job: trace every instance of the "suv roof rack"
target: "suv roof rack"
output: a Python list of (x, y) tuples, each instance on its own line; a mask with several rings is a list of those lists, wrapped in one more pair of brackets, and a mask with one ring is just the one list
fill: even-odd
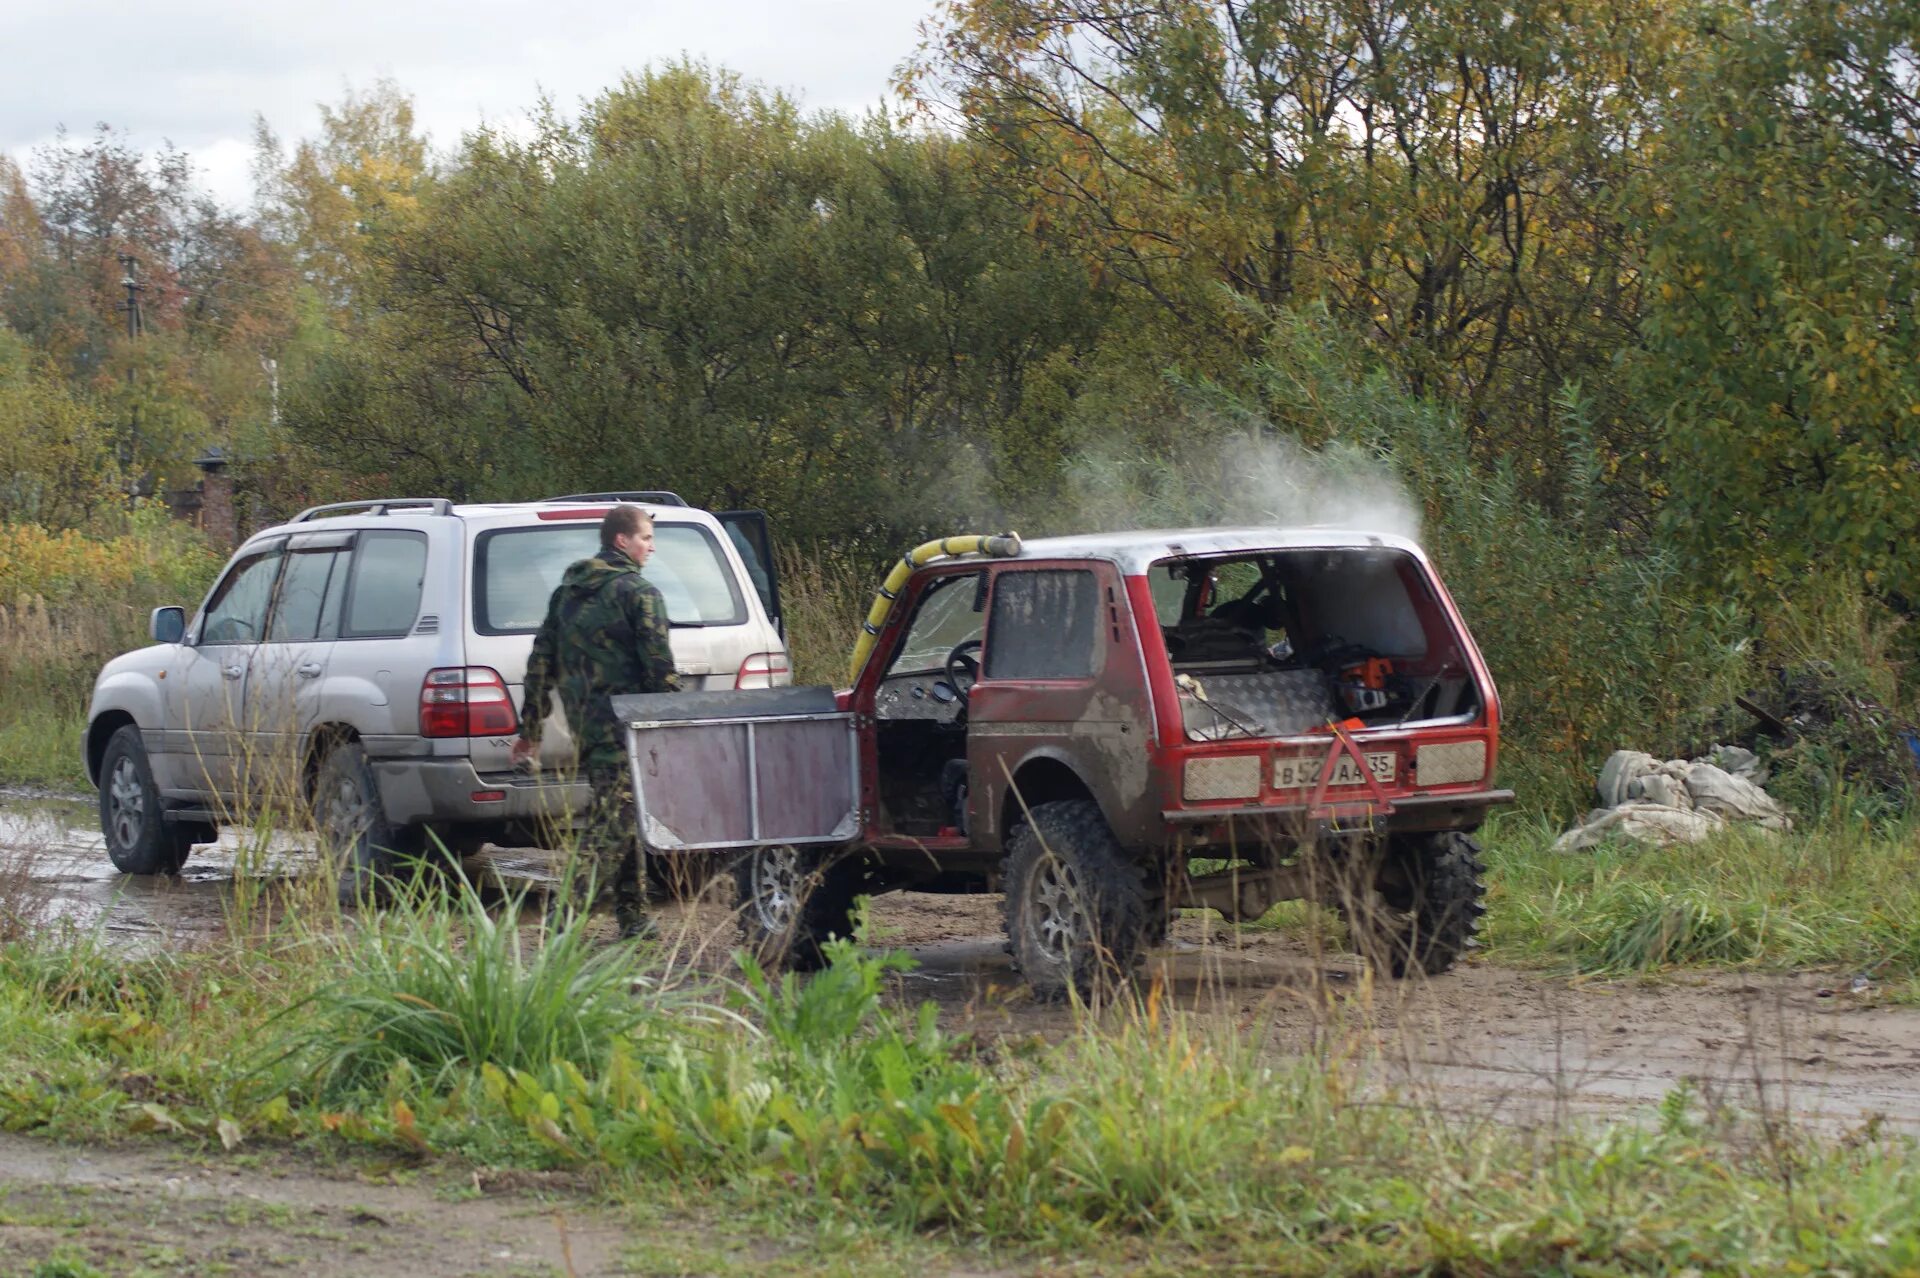
[(360, 510), (372, 515), (384, 515), (396, 510), (425, 508), (432, 515), (443, 516), (452, 513), (453, 503), (447, 498), (401, 498), (342, 502), (313, 506), (293, 517), (292, 523), (306, 522), (318, 516)]
[(578, 493), (543, 499), (543, 504), (562, 502), (625, 502), (684, 507), (689, 503), (673, 492), (661, 490), (646, 491), (630, 491)]

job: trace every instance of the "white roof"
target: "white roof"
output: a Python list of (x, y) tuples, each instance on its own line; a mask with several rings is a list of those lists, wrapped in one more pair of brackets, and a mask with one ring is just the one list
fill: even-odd
[(1256, 527), (1147, 530), (1041, 538), (1023, 541), (1021, 559), (1097, 559), (1117, 563), (1125, 574), (1139, 575), (1155, 562), (1171, 558), (1212, 557), (1276, 550), (1379, 547), (1405, 551), (1425, 561), (1420, 546), (1405, 537), (1385, 532), (1317, 526), (1298, 527)]

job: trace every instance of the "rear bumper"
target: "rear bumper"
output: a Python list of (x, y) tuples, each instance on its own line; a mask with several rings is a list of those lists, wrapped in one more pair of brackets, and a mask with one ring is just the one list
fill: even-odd
[[(480, 775), (468, 759), (375, 760), (371, 762), (386, 819), (396, 825), (522, 821), (550, 821), (568, 823), (586, 810), (591, 790), (583, 780), (539, 781), (518, 773)], [(502, 794), (500, 799), (475, 799), (476, 792)]]
[[(1479, 828), (1491, 808), (1514, 802), (1512, 790), (1488, 790), (1461, 794), (1408, 796), (1394, 799), (1393, 810), (1380, 825), (1389, 832), (1415, 832), (1451, 829), (1469, 831)], [(1169, 827), (1183, 831), (1210, 822), (1231, 822), (1242, 830), (1255, 830), (1267, 825), (1293, 833), (1305, 819), (1306, 805), (1287, 807), (1253, 805), (1234, 808), (1194, 808), (1163, 811), (1162, 817)]]

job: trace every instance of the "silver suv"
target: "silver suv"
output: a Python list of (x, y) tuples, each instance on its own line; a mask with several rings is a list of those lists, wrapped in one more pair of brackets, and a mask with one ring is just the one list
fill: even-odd
[(150, 624), (154, 645), (112, 659), (96, 678), (83, 749), (110, 857), (123, 873), (148, 874), (179, 870), (193, 844), (212, 841), (221, 821), (312, 819), (342, 860), (342, 895), (364, 891), (434, 837), (459, 852), (489, 841), (533, 842), (583, 811), (588, 788), (573, 777), (573, 744), (557, 708), (546, 729), (538, 769), (516, 772), (510, 760), (530, 642), (565, 566), (595, 551), (600, 520), (614, 501), (637, 500), (655, 516), (656, 550), (643, 571), (665, 597), (676, 665), (686, 688), (767, 688), (791, 682), (765, 515), (757, 511), (708, 513), (668, 493), (606, 493), (511, 505), (455, 505), (446, 499), (394, 499), (317, 507), (251, 537), (232, 557), (191, 622), (181, 607), (156, 608)]

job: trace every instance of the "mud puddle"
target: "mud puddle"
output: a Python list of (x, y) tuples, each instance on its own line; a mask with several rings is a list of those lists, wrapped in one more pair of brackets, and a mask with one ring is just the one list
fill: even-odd
[(180, 875), (122, 875), (109, 860), (93, 800), (74, 797), (0, 793), (0, 880), (7, 882), (18, 909), (45, 927), (97, 933), (105, 942), (135, 950), (187, 944), (217, 935), (233, 913), (236, 884), (252, 892), (288, 882), (315, 864), (309, 841), (277, 835), (263, 839), (225, 830), (217, 843), (196, 847)]

